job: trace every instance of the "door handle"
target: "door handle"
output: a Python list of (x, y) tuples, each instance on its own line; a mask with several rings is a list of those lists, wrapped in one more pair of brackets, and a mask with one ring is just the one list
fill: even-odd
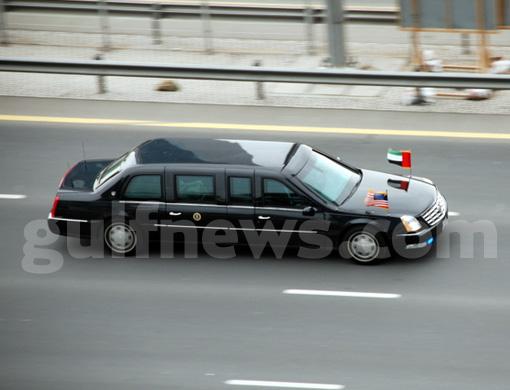
[(183, 213), (181, 212), (176, 212), (170, 211), (169, 214), (171, 216), (179, 216)]
[(271, 218), (270, 216), (263, 216), (259, 215), (258, 218), (258, 219), (263, 220), (267, 220)]

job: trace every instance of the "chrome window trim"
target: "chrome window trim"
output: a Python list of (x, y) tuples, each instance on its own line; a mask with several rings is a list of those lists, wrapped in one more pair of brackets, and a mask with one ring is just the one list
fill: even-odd
[(175, 227), (191, 229), (193, 228), (198, 229), (215, 229), (219, 230), (220, 229), (225, 230), (229, 230), (229, 227), (219, 227), (199, 226), (181, 225), (175, 224), (154, 224), (154, 226), (159, 227)]
[(215, 204), (193, 203), (175, 203), (171, 202), (151, 201), (138, 201), (120, 200), (119, 203), (123, 203), (132, 204), (136, 203), (145, 204), (161, 204), (179, 206), (192, 206), (215, 207), (224, 207), (252, 209), (283, 211), (301, 212), (303, 210), (299, 208), (289, 208), (267, 207), (252, 206), (242, 205), (233, 205), (227, 204), (223, 205)]
[(224, 230), (247, 231), (266, 231), (286, 233), (297, 233), (316, 234), (318, 231), (304, 230), (299, 230), (277, 229), (272, 229), (250, 228), (245, 228), (225, 227), (203, 226), (196, 226), (173, 224), (156, 224), (153, 226), (160, 227), (173, 227), (191, 229), (195, 228), (196, 229), (209, 229)]
[(165, 202), (157, 201), (141, 201), (131, 200), (133, 201), (127, 200), (119, 200), (119, 203), (128, 204), (154, 204), (156, 205), (165, 204)]
[(304, 209), (296, 208), (287, 208), (269, 207), (256, 207), (256, 209), (268, 210), (285, 211), (293, 211), (293, 212), (297, 211), (302, 212), (303, 210)]
[(237, 228), (233, 227), (235, 228), (230, 228), (230, 230), (251, 231), (269, 231), (273, 232), (292, 233), (298, 233), (315, 234), (318, 232), (316, 231), (302, 230), (298, 230), (278, 229), (271, 229), (251, 228)]
[(139, 201), (119, 200), (119, 203), (134, 204), (149, 204), (166, 205), (187, 206), (200, 206), (221, 207), (226, 207), (226, 205), (211, 204), (195, 203), (174, 203), (170, 202), (154, 201)]
[(211, 204), (197, 203), (174, 203), (166, 202), (165, 204), (169, 205), (184, 206), (193, 206), (210, 207), (226, 207), (226, 205)]

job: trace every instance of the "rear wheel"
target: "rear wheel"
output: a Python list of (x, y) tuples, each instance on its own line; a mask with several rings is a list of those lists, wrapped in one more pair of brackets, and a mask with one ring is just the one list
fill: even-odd
[(110, 249), (113, 254), (121, 256), (128, 256), (135, 253), (138, 240), (136, 230), (131, 226), (123, 222), (115, 221), (109, 224), (105, 230), (104, 239), (106, 246)]
[(386, 255), (388, 250), (384, 239), (380, 233), (379, 234), (366, 226), (361, 226), (350, 229), (344, 236), (344, 238), (340, 246), (340, 254), (344, 257), (350, 259), (357, 264), (370, 265), (379, 263), (386, 258), (385, 253)]

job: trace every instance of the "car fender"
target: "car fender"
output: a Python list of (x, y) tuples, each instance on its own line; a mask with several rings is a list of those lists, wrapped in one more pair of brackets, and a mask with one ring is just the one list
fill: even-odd
[(354, 227), (363, 226), (367, 226), (372, 229), (383, 234), (387, 237), (390, 235), (392, 225), (390, 220), (381, 218), (376, 218), (359, 217), (350, 220), (342, 226), (339, 239), (342, 239), (346, 232)]

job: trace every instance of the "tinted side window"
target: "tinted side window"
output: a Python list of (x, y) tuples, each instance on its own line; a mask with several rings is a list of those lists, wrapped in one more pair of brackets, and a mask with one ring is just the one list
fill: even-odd
[(214, 176), (183, 175), (176, 175), (176, 195), (177, 201), (183, 202), (208, 203), (214, 203), (216, 199), (215, 194)]
[(132, 178), (129, 183), (124, 193), (124, 198), (128, 199), (147, 200), (160, 200), (162, 196), (161, 175), (140, 175)]
[(252, 194), (252, 182), (251, 178), (247, 177), (229, 177), (229, 198), (231, 204), (244, 205), (253, 205)]
[(271, 207), (294, 208), (300, 209), (309, 205), (308, 201), (302, 196), (296, 193), (280, 181), (272, 179), (263, 179), (263, 188), (264, 192), (263, 203), (264, 207)]

